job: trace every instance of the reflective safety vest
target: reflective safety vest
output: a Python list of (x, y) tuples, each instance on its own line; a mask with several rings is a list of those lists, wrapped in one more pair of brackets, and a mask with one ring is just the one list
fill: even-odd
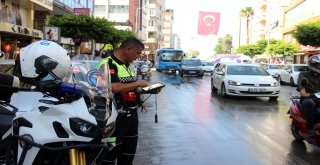
[(115, 65), (117, 69), (117, 75), (121, 83), (125, 83), (134, 82), (135, 80), (135, 74), (133, 70), (128, 65), (128, 67), (124, 64), (120, 64), (118, 63), (110, 57), (107, 57), (99, 62), (96, 68), (99, 69), (105, 64), (111, 61), (113, 65)]
[[(106, 63), (110, 65), (110, 61), (113, 65), (115, 65), (117, 69), (117, 74), (120, 83), (129, 83), (134, 82), (136, 81), (134, 72), (133, 71), (128, 65), (128, 67), (124, 64), (120, 64), (110, 57), (107, 57), (99, 62), (96, 68), (99, 69), (103, 69), (104, 65)], [(119, 110), (120, 109), (124, 110), (128, 110), (133, 107), (137, 108), (137, 105), (140, 105), (141, 99), (140, 101), (140, 96), (135, 89), (133, 91), (122, 93), (115, 93), (116, 108)], [(111, 67), (110, 72), (112, 72), (112, 68)]]

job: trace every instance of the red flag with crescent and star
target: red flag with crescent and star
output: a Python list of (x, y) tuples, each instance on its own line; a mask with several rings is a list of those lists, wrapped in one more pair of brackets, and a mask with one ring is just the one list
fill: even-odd
[(219, 29), (220, 19), (220, 13), (218, 12), (209, 12), (199, 11), (198, 22), (198, 34), (201, 35), (206, 35), (217, 34)]

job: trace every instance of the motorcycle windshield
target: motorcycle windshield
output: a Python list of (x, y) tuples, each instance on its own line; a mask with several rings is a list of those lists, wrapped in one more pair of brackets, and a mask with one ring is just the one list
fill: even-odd
[[(88, 108), (91, 115), (93, 115), (96, 119), (98, 121), (106, 122), (109, 118), (110, 117), (112, 112), (111, 105), (111, 84), (109, 72), (101, 70), (93, 69), (85, 71), (82, 71), (85, 69), (81, 68), (77, 69), (79, 68), (74, 67), (73, 70), (74, 77), (76, 81), (81, 87), (85, 94), (85, 100)], [(103, 70), (109, 70), (108, 66), (104, 66)], [(75, 74), (81, 74), (81, 76), (77, 75)]]

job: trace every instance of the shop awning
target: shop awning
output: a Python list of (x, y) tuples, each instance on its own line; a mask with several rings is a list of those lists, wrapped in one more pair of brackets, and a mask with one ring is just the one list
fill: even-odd
[(43, 32), (39, 30), (29, 28), (13, 24), (2, 22), (0, 22), (0, 33), (2, 32), (15, 34), (27, 36), (31, 36), (30, 37), (42, 39), (43, 37)]

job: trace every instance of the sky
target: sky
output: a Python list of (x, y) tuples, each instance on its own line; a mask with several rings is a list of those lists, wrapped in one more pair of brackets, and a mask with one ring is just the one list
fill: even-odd
[[(223, 37), (227, 34), (231, 34), (234, 40), (233, 43), (235, 45), (238, 38), (239, 30), (239, 13), (241, 9), (248, 6), (253, 7), (253, 6), (257, 0), (165, 0), (165, 5), (166, 9), (173, 9), (174, 11), (173, 20), (173, 33), (177, 34), (181, 39), (181, 48), (186, 52), (191, 49), (200, 51), (200, 58), (204, 59), (209, 56), (215, 54), (213, 50), (216, 44), (218, 38)], [(198, 15), (199, 11), (212, 12), (220, 12), (220, 24), (219, 31), (217, 35), (197, 35)]]

